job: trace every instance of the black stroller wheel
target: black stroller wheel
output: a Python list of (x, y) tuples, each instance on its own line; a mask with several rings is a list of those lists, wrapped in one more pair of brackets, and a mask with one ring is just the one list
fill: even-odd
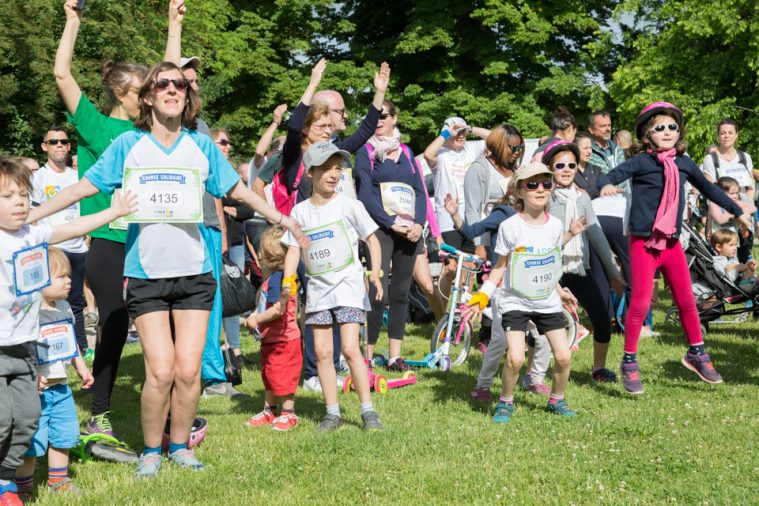
[(679, 312), (677, 307), (673, 306), (666, 311), (665, 318), (665, 323), (675, 325), (679, 324), (680, 321), (679, 316)]

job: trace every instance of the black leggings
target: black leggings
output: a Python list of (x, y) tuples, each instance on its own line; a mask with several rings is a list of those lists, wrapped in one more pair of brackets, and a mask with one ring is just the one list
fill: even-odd
[(123, 278), (125, 255), (125, 245), (114, 241), (98, 238), (93, 238), (86, 260), (86, 277), (95, 297), (99, 312), (98, 335), (93, 366), (94, 383), (92, 389), (92, 415), (99, 415), (109, 410), (111, 393), (113, 389), (123, 348), (128, 334), (129, 320), (123, 297)]
[[(374, 233), (380, 243), (382, 255), (382, 269), (385, 274), (382, 278), (383, 296), (381, 301), (375, 300), (376, 291), (373, 285), (369, 284), (369, 295), (372, 308), (368, 315), (368, 343), (372, 345), (376, 344), (380, 333), (385, 305), (389, 302), (388, 334), (390, 338), (402, 340), (407, 319), (409, 298), (409, 291), (417, 255), (421, 252), (422, 245), (420, 241), (413, 243), (391, 231), (386, 231), (380, 228)], [(388, 288), (388, 275), (392, 261), (392, 285)]]
[(75, 325), (74, 325), (76, 340), (81, 353), (83, 353), (89, 348), (86, 335), (83, 312), (86, 305), (84, 295), (85, 261), (87, 253), (72, 253), (63, 251), (68, 259), (71, 266), (71, 289), (67, 301), (71, 308), (75, 318)]
[[(629, 238), (624, 235), (622, 218), (611, 216), (597, 216), (598, 220), (612, 250), (618, 258), (622, 268), (623, 275), (627, 284), (625, 288), (625, 305), (628, 306), (631, 299), (631, 292), (630, 261), (628, 249), (629, 245)], [(613, 319), (617, 314), (612, 314)], [(612, 307), (612, 313), (614, 312)]]
[[(561, 286), (570, 290), (578, 300), (579, 304), (586, 310), (592, 324), (594, 340), (599, 343), (609, 343), (611, 338), (611, 320), (609, 315), (610, 293), (604, 272), (600, 262), (591, 255), (590, 269), (586, 271), (586, 276), (581, 276), (574, 274), (564, 274), (560, 282)], [(605, 288), (601, 281), (601, 276), (606, 283)]]

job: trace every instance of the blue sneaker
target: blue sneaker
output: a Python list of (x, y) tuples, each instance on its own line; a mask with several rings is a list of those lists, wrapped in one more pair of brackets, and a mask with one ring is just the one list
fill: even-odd
[(575, 417), (576, 413), (571, 410), (566, 400), (562, 399), (554, 403), (549, 402), (546, 409), (550, 413), (562, 416), (571, 417)]
[(513, 403), (502, 402), (498, 402), (495, 411), (493, 419), (493, 423), (506, 423), (510, 422), (513, 414), (514, 408)]
[(152, 478), (157, 476), (160, 470), (162, 461), (162, 457), (160, 453), (154, 453), (144, 454), (144, 453), (139, 456), (138, 466), (134, 476), (135, 480), (146, 478)]
[(169, 455), (169, 459), (173, 464), (178, 466), (178, 467), (191, 469), (195, 471), (203, 471), (205, 467), (196, 457), (193, 451), (189, 449), (181, 449), (170, 453)]

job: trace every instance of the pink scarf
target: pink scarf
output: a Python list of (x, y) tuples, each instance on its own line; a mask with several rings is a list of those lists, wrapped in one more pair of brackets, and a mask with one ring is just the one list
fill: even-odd
[[(679, 171), (675, 163), (676, 149), (671, 149), (656, 153), (657, 158), (664, 168), (664, 186), (660, 202), (652, 229), (652, 233), (645, 244), (647, 248), (660, 251), (665, 249), (667, 240), (675, 234), (677, 220), (679, 197)], [(650, 155), (654, 152), (649, 150)]]

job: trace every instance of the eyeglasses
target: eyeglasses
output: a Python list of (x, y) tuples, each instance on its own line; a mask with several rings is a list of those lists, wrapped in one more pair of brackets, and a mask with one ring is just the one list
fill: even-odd
[(43, 142), (48, 145), (56, 145), (60, 143), (65, 146), (70, 144), (70, 141), (67, 139), (50, 139)]
[(668, 124), (658, 124), (653, 127), (652, 126), (652, 130), (658, 133), (664, 132), (666, 128), (671, 131), (675, 132), (679, 131), (680, 127), (675, 123), (670, 123)]
[(535, 180), (525, 182), (521, 185), (522, 189), (525, 189), (529, 191), (536, 191), (541, 184), (544, 190), (551, 190), (553, 186), (553, 181), (549, 179), (539, 181)]
[(165, 91), (169, 88), (169, 84), (173, 84), (176, 91), (181, 92), (187, 91), (186, 90), (190, 83), (185, 79), (167, 79), (156, 79), (153, 81), (154, 89), (159, 92)]
[(221, 139), (217, 141), (215, 141), (215, 143), (225, 147), (227, 146), (231, 146), (232, 143), (227, 139)]
[(331, 112), (340, 115), (341, 117), (345, 116), (346, 109), (344, 108), (340, 109), (330, 109)]
[(330, 123), (326, 123), (328, 124), (312, 124), (311, 127), (312, 128), (318, 131), (330, 130), (334, 128), (334, 124)]
[(513, 154), (518, 154), (524, 150), (524, 145), (525, 144), (521, 143), (517, 145), (508, 145), (511, 150)]
[(575, 162), (558, 162), (553, 164), (553, 168), (556, 170), (562, 170), (566, 168), (573, 170), (577, 168), (577, 163)]

